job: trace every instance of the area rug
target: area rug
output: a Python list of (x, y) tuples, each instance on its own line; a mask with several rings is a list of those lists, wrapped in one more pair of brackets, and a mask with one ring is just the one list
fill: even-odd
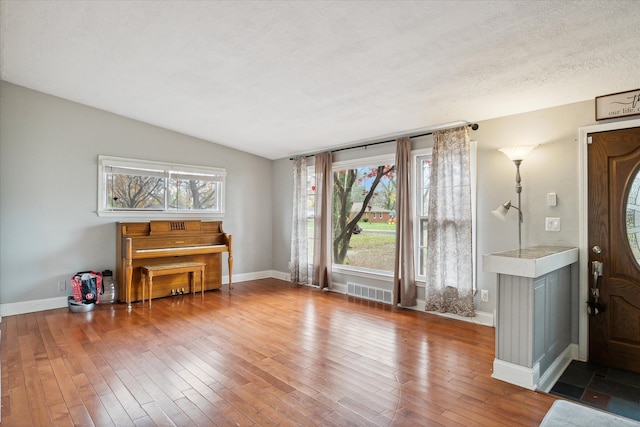
[(604, 426), (611, 427), (636, 427), (640, 426), (640, 422), (612, 414), (593, 409), (582, 405), (562, 400), (556, 400), (541, 422), (540, 427), (564, 427), (568, 426), (585, 427), (600, 427)]

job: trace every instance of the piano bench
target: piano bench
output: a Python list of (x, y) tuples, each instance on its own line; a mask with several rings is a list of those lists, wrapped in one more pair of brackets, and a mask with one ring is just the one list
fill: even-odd
[(140, 267), (141, 274), (142, 296), (142, 301), (144, 305), (144, 302), (147, 282), (149, 285), (149, 307), (151, 308), (153, 284), (153, 277), (156, 276), (189, 273), (189, 281), (190, 291), (195, 295), (195, 279), (194, 277), (197, 272), (200, 272), (200, 281), (202, 298), (204, 295), (204, 283), (205, 263), (199, 262), (179, 262), (177, 263), (173, 263), (143, 266)]

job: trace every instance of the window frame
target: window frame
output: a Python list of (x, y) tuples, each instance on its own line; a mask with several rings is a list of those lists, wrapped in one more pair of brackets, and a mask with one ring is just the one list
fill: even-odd
[(416, 280), (424, 282), (426, 279), (426, 275), (420, 274), (421, 256), (421, 250), (423, 247), (426, 252), (426, 242), (421, 247), (420, 243), (421, 227), (421, 222), (423, 218), (428, 220), (427, 215), (421, 215), (422, 197), (421, 199), (422, 192), (421, 179), (419, 165), (420, 158), (428, 157), (432, 158), (433, 148), (426, 148), (412, 151), (412, 165), (414, 169), (411, 178), (411, 188), (414, 206), (413, 216), (414, 228), (414, 272)]
[[(411, 150), (414, 171), (411, 172), (410, 183), (414, 206), (412, 212), (414, 223), (414, 269), (417, 286), (425, 287), (426, 275), (419, 275), (419, 262), (420, 250), (419, 243), (420, 224), (418, 212), (418, 201), (417, 158), (427, 155), (431, 156), (433, 152), (433, 147)], [(477, 170), (477, 141), (470, 141), (470, 161), (472, 228), (473, 287), (474, 293), (477, 288), (477, 189), (478, 185)], [(393, 279), (393, 271), (377, 270), (333, 263), (332, 272), (338, 274), (344, 274), (371, 279)], [(395, 153), (375, 156), (334, 162), (331, 170), (362, 166), (362, 164), (379, 162), (395, 164)], [(312, 272), (313, 252), (309, 250), (309, 262)], [(314, 165), (309, 165), (308, 174), (315, 174)]]
[[(395, 152), (387, 154), (378, 155), (354, 159), (338, 161), (332, 164), (331, 184), (332, 192), (334, 187), (333, 178), (334, 172), (337, 170), (351, 169), (376, 164), (380, 165), (385, 164), (395, 165)], [(332, 273), (347, 274), (377, 279), (385, 277), (393, 277), (394, 271), (373, 269), (364, 267), (360, 267), (344, 264), (336, 264), (332, 259)]]
[[(222, 168), (211, 167), (173, 163), (136, 159), (98, 155), (98, 181), (97, 204), (97, 215), (101, 217), (115, 217), (128, 218), (132, 217), (157, 218), (189, 217), (202, 218), (223, 217), (225, 213), (225, 202), (226, 170)], [(164, 207), (160, 209), (137, 209), (133, 210), (123, 209), (112, 209), (107, 206), (107, 193), (108, 189), (107, 180), (108, 170), (112, 168), (122, 168), (127, 169), (154, 170), (165, 179), (165, 194)], [(172, 176), (181, 177), (190, 174), (216, 176), (221, 178), (214, 180), (220, 183), (219, 208), (214, 210), (174, 209), (168, 208), (168, 182)]]
[[(308, 283), (311, 284), (313, 276), (313, 258), (315, 243), (315, 231), (313, 228), (309, 231), (308, 224), (309, 218), (312, 218), (315, 228), (315, 211), (314, 207), (309, 205), (310, 197), (315, 199), (315, 189), (317, 184), (315, 180), (315, 164), (307, 164), (306, 179), (307, 219), (307, 261)], [(313, 186), (313, 191), (311, 188)]]

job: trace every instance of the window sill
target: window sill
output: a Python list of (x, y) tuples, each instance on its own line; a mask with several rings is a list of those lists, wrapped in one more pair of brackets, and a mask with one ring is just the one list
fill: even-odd
[(394, 272), (388, 271), (377, 270), (359, 267), (349, 267), (347, 266), (334, 264), (332, 267), (332, 272), (340, 274), (345, 274), (377, 280), (393, 281)]
[(96, 211), (97, 215), (101, 217), (128, 218), (156, 218), (160, 219), (171, 218), (182, 218), (187, 217), (195, 219), (202, 219), (219, 218), (224, 217), (224, 213), (211, 213), (187, 211), (177, 212), (153, 211)]

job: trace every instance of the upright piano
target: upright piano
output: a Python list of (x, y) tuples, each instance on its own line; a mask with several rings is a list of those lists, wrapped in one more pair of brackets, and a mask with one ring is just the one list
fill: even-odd
[[(140, 266), (164, 264), (187, 261), (205, 263), (205, 290), (217, 289), (222, 287), (222, 252), (228, 252), (229, 289), (232, 289), (232, 236), (223, 232), (222, 221), (178, 220), (154, 220), (147, 222), (117, 222), (116, 256), (117, 262), (116, 269), (120, 303), (143, 300), (142, 290), (140, 286)], [(151, 299), (171, 295), (171, 290), (188, 288), (188, 275), (170, 275), (159, 277), (155, 280)], [(131, 293), (131, 301), (127, 301), (129, 289)]]

